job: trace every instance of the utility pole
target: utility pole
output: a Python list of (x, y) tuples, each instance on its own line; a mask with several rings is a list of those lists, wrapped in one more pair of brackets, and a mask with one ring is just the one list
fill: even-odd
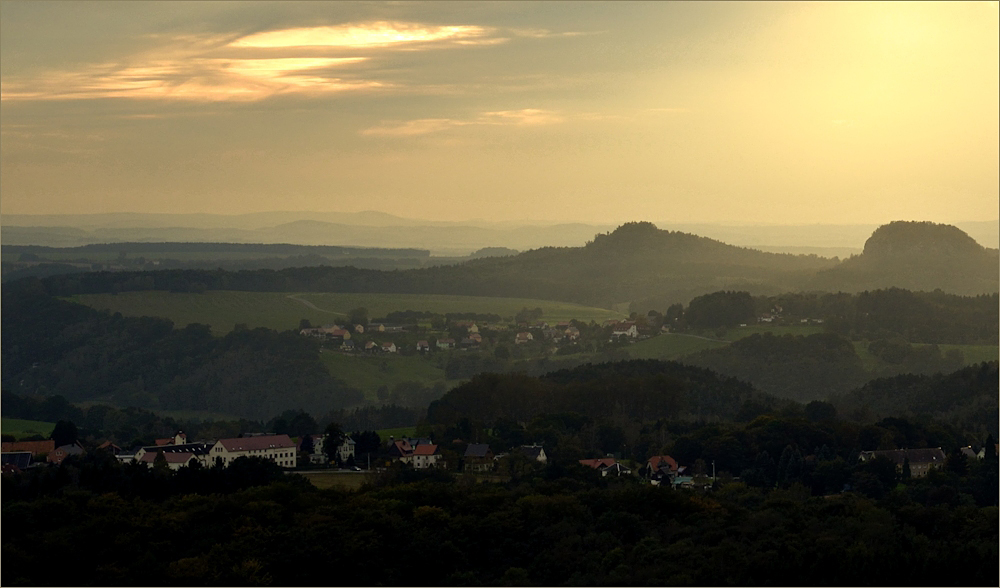
[(712, 463), (713, 470), (713, 474), (712, 478), (713, 480), (713, 484), (715, 483), (716, 479), (715, 460), (713, 460)]

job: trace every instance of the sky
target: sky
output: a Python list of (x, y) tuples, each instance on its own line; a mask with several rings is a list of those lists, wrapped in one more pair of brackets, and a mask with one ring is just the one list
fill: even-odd
[(454, 221), (471, 219), (611, 223), (632, 220), (781, 224), (996, 220), (1000, 206), (1000, 38), (998, 3), (443, 2), (0, 2), (0, 215), (122, 212), (219, 213), (375, 210), (413, 218)]

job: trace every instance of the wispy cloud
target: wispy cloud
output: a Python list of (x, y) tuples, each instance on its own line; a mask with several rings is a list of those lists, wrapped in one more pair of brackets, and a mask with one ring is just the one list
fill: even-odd
[(314, 27), (293, 28), (255, 33), (233, 41), (230, 47), (263, 48), (314, 47), (357, 48), (384, 47), (410, 44), (448, 41), (464, 44), (474, 43), (479, 39), (490, 34), (494, 29), (472, 25), (431, 26), (423, 24), (380, 21), (376, 22)]
[(48, 72), (29, 80), (5, 80), (0, 95), (3, 100), (54, 100), (106, 98), (167, 99), (202, 101), (242, 100), (251, 101), (289, 92), (306, 92), (323, 93), (376, 88), (387, 85), (376, 81), (353, 79), (332, 75), (337, 69), (365, 61), (365, 57), (333, 58), (281, 58), (269, 59), (195, 58), (154, 61), (136, 65), (110, 63), (87, 66), (75, 71), (60, 71)]
[(71, 70), (50, 71), (23, 78), (3, 77), (0, 98), (4, 101), (94, 99), (118, 98), (199, 101), (255, 101), (282, 94), (328, 94), (348, 91), (381, 90), (396, 86), (365, 66), (373, 54), (389, 51), (410, 51), (434, 48), (463, 47), (504, 43), (510, 39), (497, 36), (494, 28), (472, 25), (437, 26), (414, 23), (378, 21), (330, 26), (292, 28), (260, 32), (235, 38), (231, 35), (150, 36), (158, 45), (154, 51), (128, 57), (116, 62), (83, 65)]
[(475, 117), (467, 119), (438, 118), (418, 119), (406, 121), (387, 121), (378, 126), (362, 130), (361, 134), (367, 136), (379, 136), (404, 137), (422, 135), (444, 131), (460, 127), (477, 126), (536, 126), (560, 123), (565, 120), (565, 116), (553, 111), (528, 108), (530, 109), (494, 111), (484, 112)]

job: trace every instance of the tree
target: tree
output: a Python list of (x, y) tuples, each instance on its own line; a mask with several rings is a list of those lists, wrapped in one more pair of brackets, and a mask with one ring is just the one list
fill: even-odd
[(368, 309), (363, 307), (359, 307), (350, 310), (348, 314), (348, 319), (352, 326), (359, 324), (367, 327), (369, 319), (368, 314)]
[(55, 447), (58, 447), (76, 442), (78, 439), (78, 433), (76, 425), (71, 421), (60, 420), (56, 424), (50, 437), (54, 442)]
[(306, 318), (302, 318), (300, 321), (299, 325), (299, 329), (308, 329), (312, 328), (311, 322), (310, 320)]
[(300, 451), (306, 454), (310, 454), (314, 453), (314, 445), (313, 440), (311, 435), (307, 434), (302, 436), (301, 441)]
[(324, 431), (325, 437), (323, 444), (323, 452), (332, 463), (338, 461), (338, 449), (344, 443), (345, 435), (339, 423), (331, 422)]

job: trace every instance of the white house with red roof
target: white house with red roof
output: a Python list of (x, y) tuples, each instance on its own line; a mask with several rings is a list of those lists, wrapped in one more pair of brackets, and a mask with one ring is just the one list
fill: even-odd
[(412, 454), (412, 461), (414, 469), (425, 469), (438, 466), (442, 456), (437, 444), (422, 444), (413, 447)]
[(296, 466), (296, 443), (287, 435), (261, 435), (238, 438), (220, 439), (210, 449), (210, 461), (214, 462), (219, 458), (226, 467), (234, 460), (240, 457), (258, 457), (274, 461), (279, 466), (291, 468)]

